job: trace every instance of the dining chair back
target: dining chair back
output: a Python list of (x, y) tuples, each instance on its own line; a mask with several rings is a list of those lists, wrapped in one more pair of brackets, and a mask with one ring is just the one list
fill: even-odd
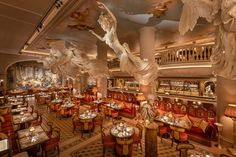
[(81, 121), (80, 123), (79, 116), (78, 114), (74, 114), (72, 117), (73, 133), (75, 133), (73, 132), (77, 129), (75, 128), (79, 128), (81, 131), (83, 124)]
[(169, 135), (169, 127), (163, 124), (165, 123), (161, 122), (156, 122), (156, 123), (158, 126), (158, 134), (161, 138), (161, 143), (163, 138), (164, 137), (170, 136)]
[(46, 134), (50, 137), (52, 134), (53, 127), (53, 123), (49, 121), (50, 122), (45, 123), (47, 124), (47, 129)]
[(126, 121), (124, 120), (115, 120), (114, 119), (113, 124), (116, 125), (120, 123), (126, 123)]
[(105, 129), (103, 128), (102, 127), (101, 134), (102, 138), (103, 152), (103, 156), (105, 156), (106, 148), (110, 148), (114, 149), (116, 144), (116, 140), (112, 135), (108, 134), (105, 133)]
[(49, 140), (43, 143), (42, 146), (42, 156), (46, 155), (45, 156), (47, 157), (47, 153), (49, 150), (53, 150), (56, 149), (58, 157), (59, 155), (60, 157), (59, 153), (60, 154), (59, 146), (60, 138), (60, 128), (56, 127), (54, 127), (52, 131), (52, 135), (50, 136)]
[(142, 140), (143, 130), (143, 126), (139, 124), (136, 124), (136, 126), (138, 129), (138, 133), (135, 133), (133, 137), (133, 141), (134, 139), (133, 143), (138, 145), (136, 146), (140, 146), (141, 152), (142, 150)]
[(102, 131), (103, 123), (103, 115), (101, 113), (99, 114), (94, 118), (93, 122), (94, 126), (100, 126), (100, 127)]
[(94, 125), (93, 124), (93, 120), (91, 119), (82, 119), (78, 120), (82, 123), (82, 126), (81, 133), (82, 131), (81, 136), (82, 138), (85, 131), (88, 131), (91, 137), (91, 133), (93, 129)]
[(30, 122), (30, 126), (35, 126), (43, 124), (42, 123), (42, 114), (38, 113), (37, 112), (37, 116), (36, 120)]
[(170, 126), (171, 132), (172, 143), (171, 146), (173, 146), (173, 142), (176, 141), (183, 143), (187, 143), (188, 141), (188, 137), (187, 133), (186, 133), (184, 128), (174, 127), (176, 126)]

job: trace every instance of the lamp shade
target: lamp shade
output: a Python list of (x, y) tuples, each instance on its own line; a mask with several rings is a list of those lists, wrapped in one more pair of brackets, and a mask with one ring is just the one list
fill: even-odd
[(228, 105), (225, 110), (224, 115), (231, 118), (236, 118), (236, 104), (228, 104)]
[(136, 97), (137, 101), (144, 101), (145, 99), (145, 95), (144, 97), (143, 93), (138, 93), (138, 95)]

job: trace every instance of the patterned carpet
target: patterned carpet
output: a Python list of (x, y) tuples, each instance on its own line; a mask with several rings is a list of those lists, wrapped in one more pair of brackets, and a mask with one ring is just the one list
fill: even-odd
[[(71, 117), (63, 118), (57, 116), (56, 112), (49, 112), (46, 105), (36, 105), (36, 110), (38, 110), (43, 116), (43, 125), (42, 123), (43, 128), (47, 129), (47, 127), (46, 123), (49, 122), (53, 122), (53, 126), (59, 127), (61, 132), (61, 142), (63, 142), (69, 139), (74, 138), (82, 136), (81, 135), (79, 131), (75, 131), (73, 134), (72, 122), (72, 118)], [(89, 108), (89, 106), (83, 105), (85, 106), (80, 106), (80, 112), (82, 112)], [(96, 130), (92, 133), (92, 137), (93, 136), (99, 133), (99, 129), (97, 128), (94, 129)], [(105, 121), (105, 123), (109, 123), (107, 122)], [(81, 139), (82, 141), (85, 139)]]
[[(94, 132), (92, 133), (91, 137), (85, 134), (84, 138), (79, 137), (82, 136), (78, 130), (75, 134), (72, 131), (72, 118), (62, 118), (56, 117), (56, 113), (52, 112), (48, 113), (46, 105), (40, 105), (35, 107), (39, 112), (43, 114), (43, 128), (46, 128), (46, 121), (50, 121), (54, 123), (53, 124), (61, 129), (61, 133), (60, 156), (65, 157), (69, 156), (74, 157), (102, 157), (102, 145), (101, 141), (100, 128), (96, 128)], [(178, 157), (180, 152), (176, 151), (175, 145), (171, 148), (171, 143), (169, 139), (164, 139), (162, 144), (159, 140), (160, 140), (158, 137), (158, 156), (163, 157)], [(210, 147), (202, 148), (195, 146), (195, 150), (189, 151), (189, 154), (194, 154), (190, 157), (207, 157), (206, 154), (211, 155), (210, 157), (216, 157), (220, 155), (216, 155), (214, 151), (207, 149)], [(143, 157), (145, 148), (144, 147), (144, 142), (142, 142), (143, 148), (143, 152), (135, 145), (133, 146), (133, 150), (132, 157)], [(108, 130), (112, 126), (111, 120), (105, 119), (104, 127)], [(105, 157), (114, 157), (115, 155), (114, 150), (107, 150)], [(86, 104), (80, 107), (80, 112), (89, 108)], [(49, 157), (56, 157), (55, 152), (49, 153)], [(128, 119), (127, 120), (132, 122), (132, 120)], [(40, 155), (37, 156), (40, 157)]]
[[(101, 141), (101, 139), (99, 139), (97, 140), (92, 142), (91, 144), (79, 149), (72, 152), (69, 154), (73, 157), (101, 157), (102, 155), (103, 149)], [(180, 152), (176, 151), (176, 146), (175, 144), (172, 148), (171, 146), (171, 142), (167, 140), (163, 140), (162, 144), (158, 138), (158, 148), (157, 153), (158, 151), (158, 156), (163, 157), (178, 157)], [(213, 153), (203, 149), (197, 147), (193, 150), (190, 150), (188, 154), (189, 154), (193, 155), (190, 157), (207, 157), (206, 155), (210, 155), (208, 157), (217, 157), (217, 155)], [(140, 149), (135, 144), (133, 147), (132, 157), (142, 157), (144, 156), (144, 152), (142, 153)], [(115, 157), (115, 154), (113, 150), (111, 149), (109, 150), (107, 150), (105, 154), (106, 157)], [(144, 147), (144, 142), (143, 144), (143, 149)]]

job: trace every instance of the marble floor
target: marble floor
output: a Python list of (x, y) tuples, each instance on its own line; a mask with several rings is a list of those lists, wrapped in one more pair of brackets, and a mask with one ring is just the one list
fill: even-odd
[[(53, 124), (61, 129), (60, 157), (67, 157), (69, 156), (74, 157), (98, 157), (102, 156), (102, 149), (100, 129), (99, 127), (95, 129), (91, 136), (87, 135), (81, 138), (79, 130), (74, 133), (72, 131), (72, 118), (60, 118), (56, 116), (56, 113), (48, 112), (46, 105), (37, 105), (36, 108), (39, 112), (43, 114), (43, 127), (46, 127), (45, 122), (50, 120)], [(195, 148), (194, 150), (189, 151), (190, 157), (216, 157), (221, 155), (219, 154), (225, 154), (230, 156), (225, 148), (219, 149), (216, 147), (207, 147), (194, 142), (190, 140), (190, 143), (194, 144)], [(170, 139), (164, 139), (161, 144), (159, 137), (157, 137), (158, 141), (158, 156), (163, 157), (178, 157), (180, 152), (176, 151), (175, 145), (172, 148)], [(143, 157), (145, 149), (144, 146), (144, 140), (143, 143), (143, 153), (135, 144), (132, 155), (134, 157)], [(106, 119), (104, 123), (104, 127), (106, 128), (107, 132), (112, 125), (112, 120)], [(116, 156), (112, 150), (107, 150), (105, 156), (110, 157)], [(80, 112), (89, 108), (89, 105), (81, 105)], [(132, 119), (122, 118), (131, 124), (135, 124), (135, 121)], [(49, 156), (54, 157), (55, 155), (54, 153), (50, 153)], [(33, 99), (32, 102), (33, 104)]]

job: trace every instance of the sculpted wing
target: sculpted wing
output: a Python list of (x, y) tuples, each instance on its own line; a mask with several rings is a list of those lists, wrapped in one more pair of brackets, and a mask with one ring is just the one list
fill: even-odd
[(179, 30), (180, 34), (184, 34), (189, 30), (191, 30), (192, 31), (197, 23), (198, 18), (201, 17), (205, 18), (208, 22), (212, 22), (215, 17), (215, 16), (219, 9), (219, 4), (218, 0), (212, 0), (214, 1), (206, 0), (182, 0), (183, 4), (184, 3), (180, 20), (179, 25)]

